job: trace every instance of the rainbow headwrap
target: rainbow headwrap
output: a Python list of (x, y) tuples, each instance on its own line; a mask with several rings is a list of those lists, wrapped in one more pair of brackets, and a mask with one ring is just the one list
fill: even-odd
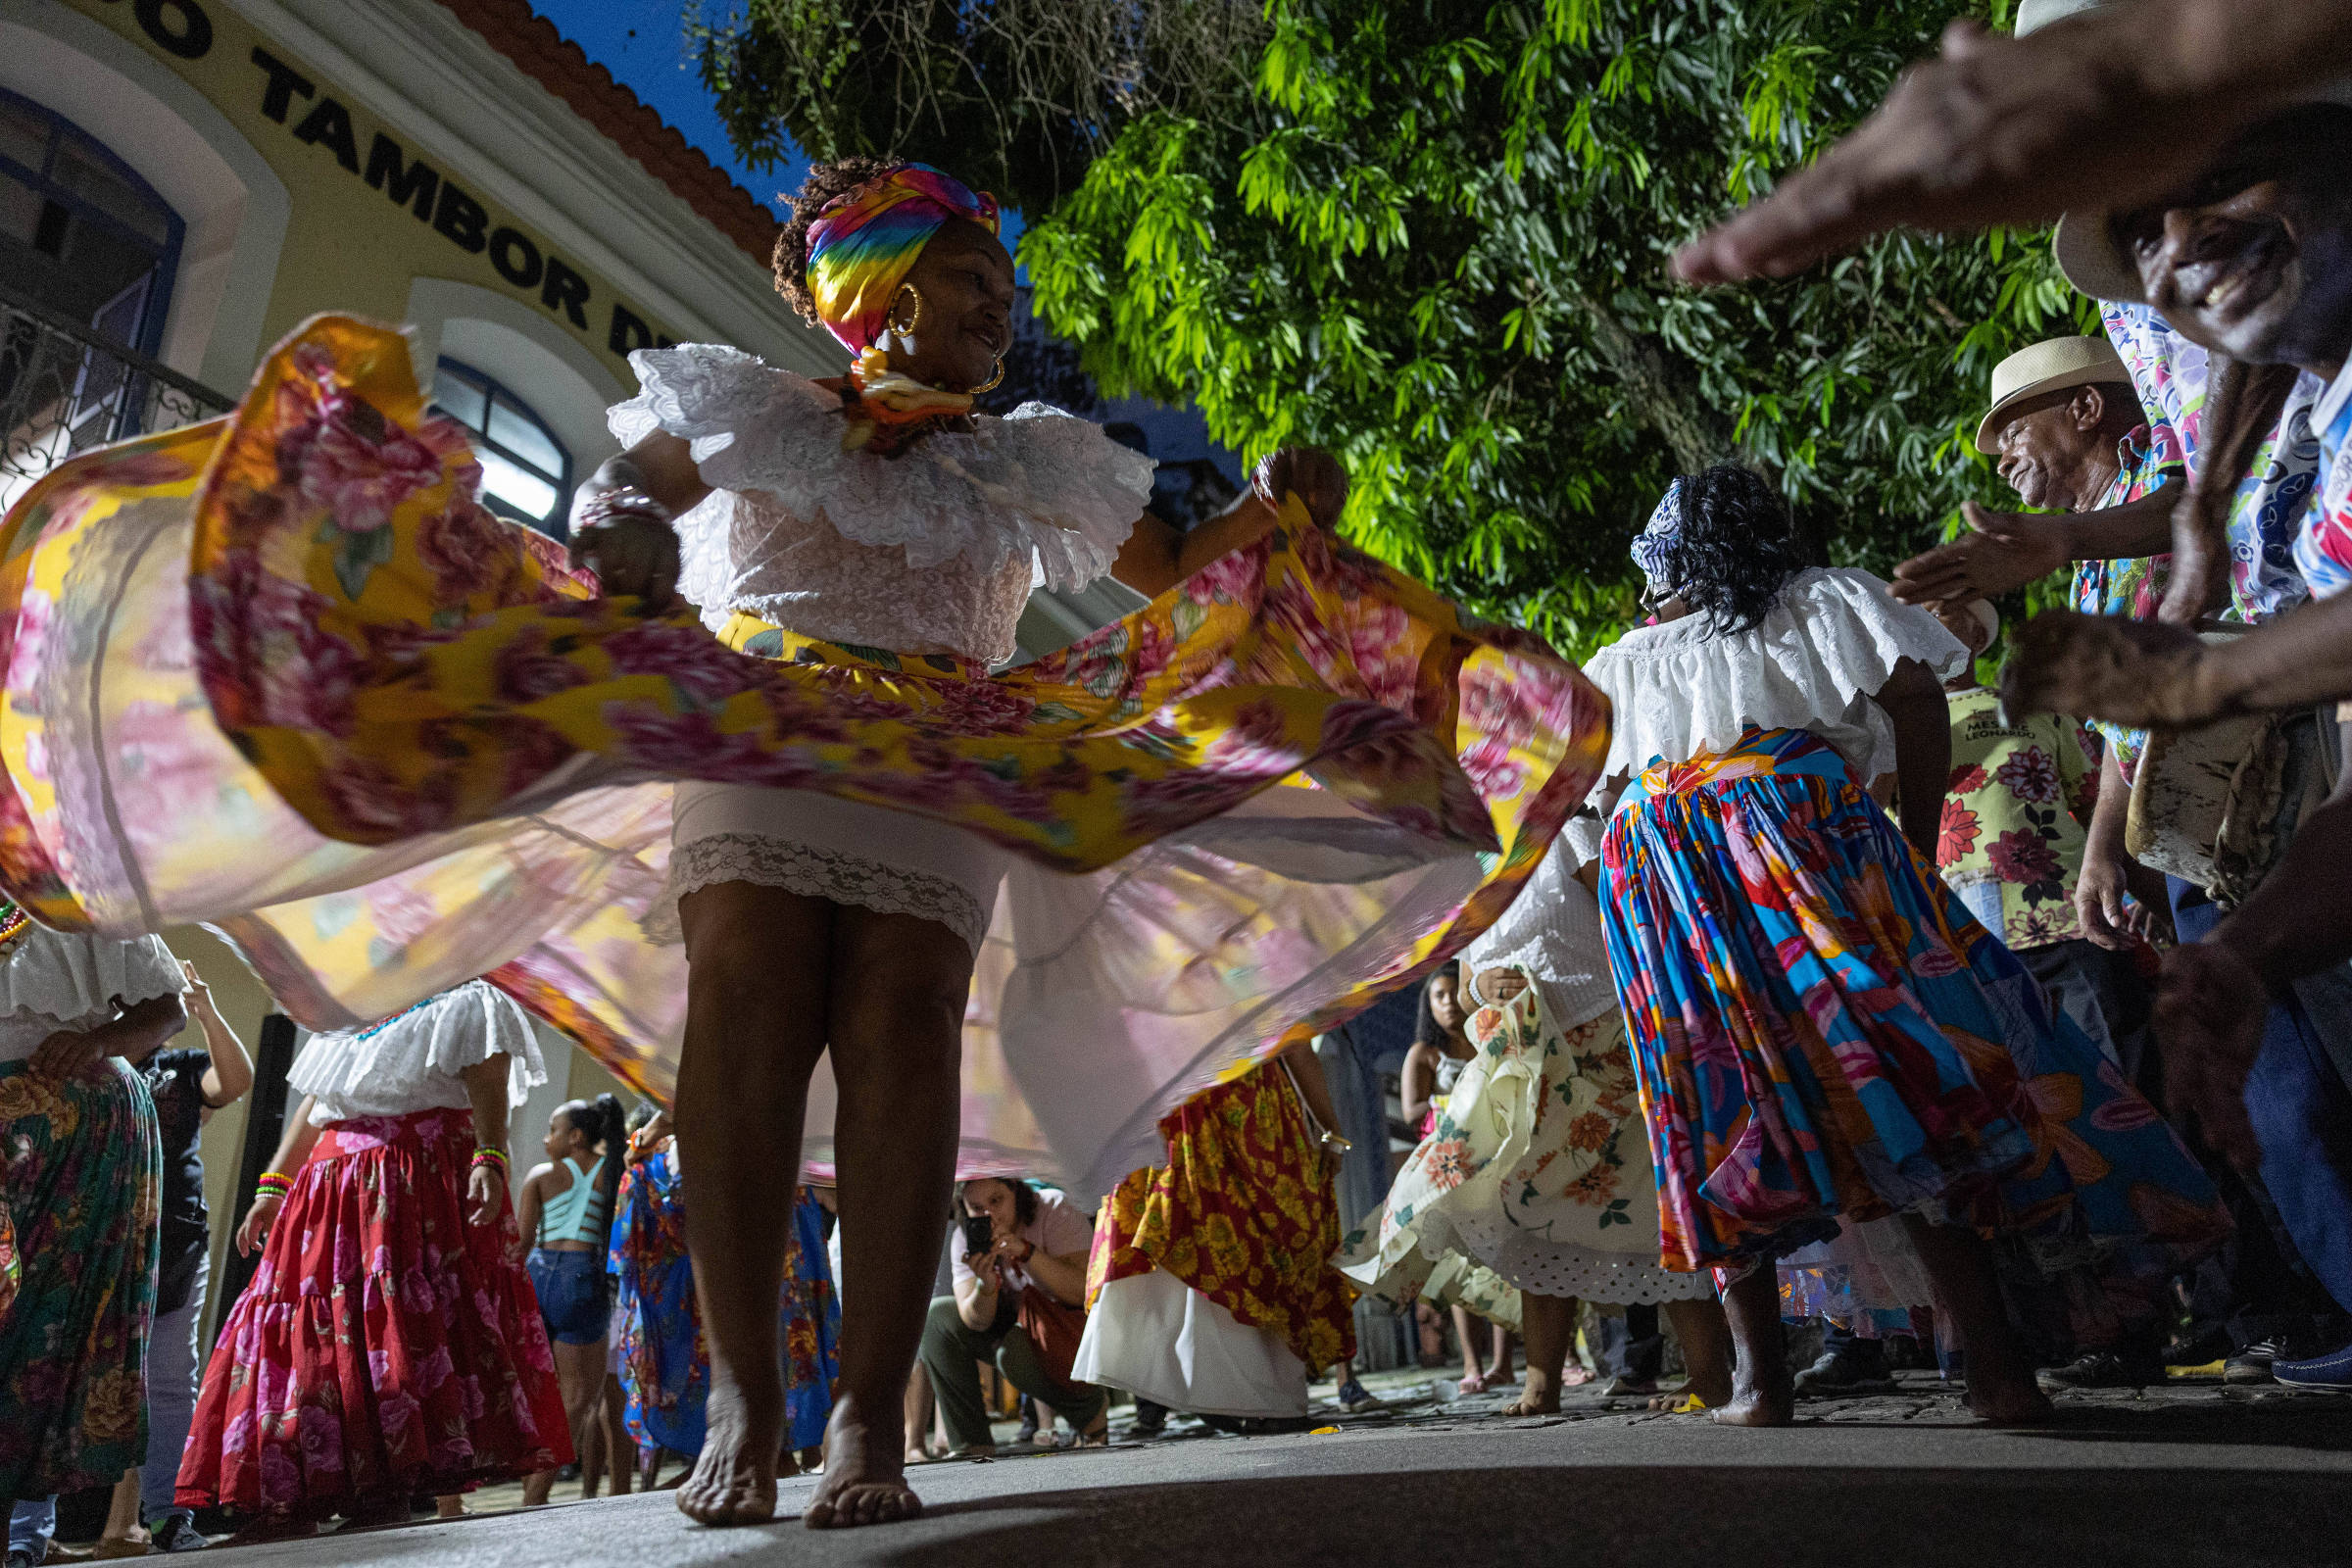
[(904, 164), (833, 199), (808, 230), (806, 278), (823, 323), (852, 352), (865, 351), (883, 331), (894, 297), (924, 246), (945, 223), (959, 218), (979, 222), (993, 234), (999, 227), (999, 208), (992, 195), (975, 193), (954, 177), (926, 164)]

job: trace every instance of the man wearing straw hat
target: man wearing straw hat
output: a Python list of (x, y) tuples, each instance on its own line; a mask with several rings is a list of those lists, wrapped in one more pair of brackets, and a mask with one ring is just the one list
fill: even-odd
[[(1993, 514), (1970, 502), (1964, 510), (1973, 532), (1898, 566), (1894, 586), (1898, 597), (1931, 605), (1962, 604), (2012, 589), (2071, 563), (2078, 564), (2070, 602), (2082, 612), (2152, 618), (2164, 592), (2164, 560), (2150, 555), (2169, 539), (2169, 509), (2182, 492), (2178, 448), (2146, 424), (2130, 371), (2109, 341), (2092, 337), (2060, 337), (2033, 345), (2000, 362), (1992, 375), (1990, 404), (1974, 438), (2025, 505), (2051, 514)], [(2144, 733), (2107, 724), (2095, 727), (2105, 743), (2099, 796), (2076, 896), (2085, 936), (2107, 948), (2125, 948), (2164, 904), (2160, 881), (2143, 875), (2139, 906), (2126, 904), (2126, 883), (2136, 870), (2124, 849), (2125, 808)]]

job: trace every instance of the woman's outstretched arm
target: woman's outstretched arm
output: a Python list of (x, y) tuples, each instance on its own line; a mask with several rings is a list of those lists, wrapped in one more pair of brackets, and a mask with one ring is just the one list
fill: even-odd
[(1113, 578), (1152, 599), (1220, 557), (1255, 543), (1275, 526), (1281, 498), (1294, 493), (1306, 507), (1315, 526), (1328, 529), (1335, 524), (1349, 491), (1347, 473), (1336, 458), (1316, 448), (1281, 449), (1260, 462), (1249, 489), (1222, 513), (1182, 533), (1150, 514), (1141, 516), (1111, 568)]

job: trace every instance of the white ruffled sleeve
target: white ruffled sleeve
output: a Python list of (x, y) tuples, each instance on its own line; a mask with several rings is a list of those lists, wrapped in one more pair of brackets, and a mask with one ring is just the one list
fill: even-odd
[(1594, 896), (1575, 879), (1581, 859), (1565, 835), (1554, 839), (1545, 856), (1502, 914), (1459, 955), (1467, 978), (1492, 967), (1518, 967), (1527, 971), (1541, 991), (1558, 1028), (1573, 1029), (1619, 1006)]
[(518, 1108), (527, 1101), (531, 1087), (547, 1082), (546, 1065), (527, 1014), (509, 996), (478, 979), (444, 992), (392, 1018), (368, 1028), (312, 1037), (286, 1075), (290, 1089), (320, 1101), (313, 1119), (321, 1123), (351, 1115), (398, 1115), (438, 1105), (461, 1107), (467, 1102), (459, 1079), (465, 1070), (503, 1053), (510, 1056), (509, 1108)]
[(1717, 635), (1697, 616), (1635, 630), (1585, 662), (1585, 672), (1611, 697), (1615, 719), (1604, 777), (1642, 769), (1656, 757), (1675, 761), (1732, 745), (1745, 728), (1809, 728), (1831, 742), (1867, 780), (1893, 769), (1892, 726), (1872, 699), (1905, 658), (1919, 660), (1943, 680), (1967, 667), (1968, 651), (1930, 612), (1895, 601), (1880, 578), (1856, 569), (1809, 569), (1793, 578), (1759, 626), (1743, 633)]
[(185, 982), (174, 956), (158, 936), (144, 936), (126, 942), (88, 934), (58, 932), (34, 924), (22, 935), (0, 964), (0, 1017), (24, 1010), (72, 1024), (111, 1012), (116, 1002), (125, 1006), (163, 996), (177, 996)]
[[(703, 477), (718, 492), (760, 492), (796, 518), (826, 524), (855, 545), (902, 549), (908, 567), (923, 571), (964, 555), (986, 573), (1016, 558), (1039, 562), (1046, 583), (1067, 590), (1104, 576), (1150, 496), (1154, 464), (1109, 439), (1098, 426), (1039, 404), (1024, 405), (1009, 417), (975, 416), (972, 430), (936, 430), (893, 457), (842, 449), (845, 426), (838, 394), (731, 347), (693, 344), (630, 354), (642, 391), (609, 412), (611, 433), (626, 447), (659, 428), (686, 441)], [(681, 594), (708, 609), (724, 605), (760, 571), (771, 550), (743, 524), (727, 496), (715, 493), (675, 522), (682, 544)]]

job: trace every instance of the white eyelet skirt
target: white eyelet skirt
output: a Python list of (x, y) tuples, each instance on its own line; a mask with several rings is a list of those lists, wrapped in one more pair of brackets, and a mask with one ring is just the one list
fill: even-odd
[(884, 912), (915, 915), (951, 928), (978, 954), (1012, 858), (1008, 852), (963, 829), (922, 817), (799, 790), (690, 782), (675, 787), (669, 883), (659, 906), (646, 918), (646, 930), (658, 941), (678, 941), (677, 901), (700, 888), (727, 882), (745, 882)]

